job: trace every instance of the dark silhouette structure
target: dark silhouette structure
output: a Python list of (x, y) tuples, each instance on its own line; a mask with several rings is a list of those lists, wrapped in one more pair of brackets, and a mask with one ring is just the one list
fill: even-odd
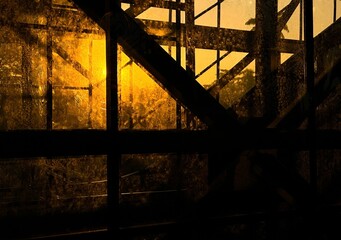
[[(43, 0), (22, 3), (22, 9), (16, 10), (17, 2), (0, 4), (6, 14), (0, 18), (1, 28), (4, 33), (0, 43), (8, 53), (13, 39), (18, 39), (22, 57), (17, 67), (6, 68), (7, 62), (0, 65), (0, 166), (11, 169), (11, 162), (35, 158), (43, 162), (46, 168), (26, 167), (21, 178), (24, 183), (40, 174), (37, 169), (52, 169), (53, 174), (44, 180), (49, 189), (44, 202), (53, 205), (58, 186), (77, 193), (68, 171), (76, 168), (70, 159), (82, 156), (105, 156), (106, 185), (100, 185), (105, 194), (92, 194), (106, 199), (105, 203), (90, 210), (78, 211), (59, 210), (46, 213), (7, 213), (0, 216), (0, 239), (251, 239), (339, 239), (340, 207), (339, 173), (341, 169), (340, 96), (341, 60), (341, 19), (336, 20), (323, 31), (313, 37), (312, 1), (293, 0), (278, 12), (277, 1), (257, 0), (255, 6), (255, 28), (251, 31), (224, 28), (220, 26), (221, 0), (199, 14), (194, 14), (194, 0), (176, 1), (142, 0), (110, 0), (92, 1), (74, 0), (70, 2)], [(131, 129), (121, 129), (123, 105), (120, 101), (120, 73), (123, 69), (120, 54), (125, 54), (130, 60), (124, 65), (132, 67), (134, 63), (148, 72), (156, 82), (176, 100), (174, 129), (141, 131), (134, 129), (132, 89), (126, 114)], [(83, 46), (82, 33), (106, 41), (106, 81), (96, 85), (91, 60), (88, 66), (67, 49), (60, 32), (76, 33), (76, 46)], [(255, 80), (242, 97), (226, 108), (220, 102), (228, 85), (253, 61), (255, 61)], [(303, 39), (296, 40), (281, 38), (281, 32), (297, 8), (301, 8), (304, 30)], [(217, 50), (217, 60), (198, 74), (195, 68), (196, 49)], [(154, 7), (175, 11), (175, 18), (168, 22), (141, 19), (136, 16)], [(96, 91), (102, 83), (105, 88), (105, 128), (96, 127)], [(82, 78), (87, 79), (88, 83), (58, 86), (58, 81), (63, 82), (63, 69), (58, 69), (58, 61), (65, 63)], [(217, 9), (217, 27), (195, 25), (195, 21), (213, 8)], [(40, 51), (44, 53), (44, 84), (35, 80), (35, 69), (40, 64), (29, 59)], [(245, 52), (245, 56), (229, 70), (222, 71), (222, 60), (232, 52)], [(213, 66), (217, 67), (217, 79), (205, 89), (196, 79)], [(16, 116), (9, 113), (20, 103), (23, 109), (22, 125), (11, 125)], [(73, 121), (66, 117), (71, 108), (68, 104), (73, 101), (76, 109), (84, 107)], [(20, 89), (20, 101), (10, 100), (10, 93), (3, 89)], [(94, 168), (104, 163), (96, 157), (88, 174), (99, 175)], [(25, 20), (25, 11), (48, 17)], [(38, 108), (44, 113), (28, 124), (24, 119), (31, 119)], [(93, 183), (87, 179), (81, 185), (89, 189), (94, 182), (104, 184), (96, 177)], [(160, 46), (175, 47), (175, 59)], [(154, 111), (147, 111), (135, 125), (141, 124)], [(281, 63), (281, 53), (293, 54), (286, 62)], [(185, 67), (181, 66), (181, 48), (185, 49)], [(4, 193), (15, 191), (0, 184), (0, 190)], [(152, 179), (148, 174), (156, 169), (160, 172)], [(80, 93), (72, 95), (62, 91), (82, 91), (82, 99)], [(58, 122), (67, 125), (67, 130), (60, 130)], [(126, 10), (121, 9), (121, 3), (130, 4)], [(184, 182), (191, 183), (192, 190), (184, 187)], [(125, 183), (125, 179), (134, 175), (134, 180)], [(36, 94), (43, 85), (44, 95)], [(143, 190), (137, 191), (131, 189), (138, 185)], [(160, 181), (150, 192), (148, 187)], [(181, 12), (185, 13), (185, 20), (181, 21)], [(74, 204), (74, 198), (64, 200)]]

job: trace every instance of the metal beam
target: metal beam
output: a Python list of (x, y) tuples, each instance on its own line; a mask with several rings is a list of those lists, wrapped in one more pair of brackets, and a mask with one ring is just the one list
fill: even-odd
[[(111, 135), (103, 130), (83, 130), (61, 131), (54, 130), (50, 131), (44, 130), (39, 130), (5, 131), (0, 132), (0, 144), (2, 147), (0, 151), (0, 159), (5, 160), (9, 158), (44, 157), (73, 156), (90, 155), (106, 155), (110, 152), (112, 148), (118, 149), (122, 154), (129, 153), (174, 153), (179, 152), (190, 153), (224, 152), (229, 150), (258, 149), (273, 149), (284, 148), (303, 151), (309, 149), (309, 144), (308, 140), (309, 136), (306, 130), (255, 129), (244, 129), (246, 130), (226, 131), (178, 131), (174, 130), (160, 131), (126, 131)], [(341, 131), (335, 130), (318, 130), (316, 133), (316, 143), (317, 149), (341, 149)], [(234, 138), (229, 137), (229, 135), (238, 136)]]
[(249, 53), (226, 73), (221, 77), (219, 81), (216, 80), (208, 89), (208, 90), (213, 96), (215, 95), (225, 86), (232, 80), (246, 67), (254, 60), (254, 58), (253, 54)]
[(134, 2), (126, 11), (127, 14), (132, 17), (135, 17), (139, 15), (148, 9), (152, 6), (154, 1), (152, 0), (135, 0)]
[(135, 17), (139, 15), (151, 7), (162, 8), (173, 9), (177, 9), (184, 10), (185, 8), (185, 4), (183, 3), (178, 4), (178, 3), (170, 1), (160, 0), (134, 0), (134, 3), (131, 3), (131, 5), (126, 11), (130, 16)]
[(300, 0), (292, 0), (291, 2), (278, 13), (278, 24), (277, 28), (278, 32), (281, 32), (294, 12), (299, 4), (300, 2)]
[[(254, 40), (254, 31), (250, 31), (204, 26), (194, 25), (192, 28), (193, 33), (191, 45), (196, 48), (230, 51), (247, 52), (253, 52)], [(147, 33), (156, 37), (158, 42), (162, 45), (168, 45), (175, 37), (175, 32), (176, 30), (175, 23), (170, 23), (161, 21), (149, 20), (141, 20), (145, 26), (145, 30)], [(298, 45), (302, 45), (303, 43), (297, 40), (284, 39), (280, 39), (277, 47), (279, 52), (288, 53), (295, 53), (299, 50)], [(181, 31), (185, 32), (188, 26), (182, 23), (181, 27)], [(186, 47), (186, 42), (183, 38), (181, 42), (183, 47)]]

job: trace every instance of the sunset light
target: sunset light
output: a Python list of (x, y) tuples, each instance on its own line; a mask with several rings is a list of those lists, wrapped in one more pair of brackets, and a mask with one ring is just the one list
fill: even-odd
[(340, 239), (341, 213), (341, 9), (341, 0), (0, 0), (0, 240), (183, 240), (293, 240), (297, 239), (318, 240)]

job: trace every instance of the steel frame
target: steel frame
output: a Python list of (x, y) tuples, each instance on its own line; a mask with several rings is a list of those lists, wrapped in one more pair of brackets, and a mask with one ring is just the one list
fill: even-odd
[[(340, 82), (340, 61), (329, 69), (322, 69), (316, 78), (310, 60), (320, 57), (323, 52), (317, 49), (327, 49), (340, 43), (339, 39), (330, 37), (336, 35), (341, 25), (339, 20), (324, 32), (315, 38), (315, 55), (308, 55), (314, 52), (311, 21), (308, 14), (305, 23), (305, 38), (309, 41), (280, 40), (275, 49), (279, 52), (295, 53), (284, 65), (271, 67), (271, 72), (264, 74), (264, 78), (272, 78), (273, 72), (285, 72), (303, 56), (301, 50), (304, 44), (307, 65), (305, 67), (309, 84), (307, 94), (300, 98), (284, 113), (261, 125), (262, 129), (253, 129), (240, 123), (232, 111), (227, 111), (216, 101), (215, 97), (223, 87), (250, 63), (256, 56), (252, 45), (259, 36), (253, 32), (220, 28), (218, 9), (217, 27), (196, 26), (193, 21), (214, 7), (218, 7), (224, 1), (219, 0), (213, 6), (194, 17), (194, 0), (188, 0), (184, 3), (171, 1), (150, 0), (146, 1), (136, 0), (125, 13), (119, 6), (119, 1), (86, 2), (79, 0), (73, 1), (102, 27), (106, 30), (107, 42), (107, 126), (107, 131), (52, 131), (52, 92), (51, 77), (52, 51), (54, 50), (84, 76), (89, 77), (87, 71), (78, 63), (70, 58), (64, 50), (52, 44), (50, 34), (47, 39), (47, 59), (48, 63), (47, 94), (48, 101), (47, 112), (47, 131), (9, 131), (0, 133), (1, 159), (20, 157), (96, 154), (106, 154), (108, 158), (108, 203), (111, 216), (118, 210), (118, 164), (122, 153), (169, 152), (220, 152), (228, 145), (231, 150), (238, 152), (245, 149), (275, 149), (282, 148), (311, 151), (311, 159), (315, 158), (313, 149), (341, 149), (341, 135), (339, 131), (317, 130), (314, 121), (316, 108)], [(144, 132), (118, 131), (117, 60), (117, 43), (123, 46), (126, 53), (150, 72), (173, 97), (209, 126), (209, 131), (183, 131)], [(195, 81), (195, 48), (213, 49), (217, 51), (217, 59), (211, 66), (216, 63), (217, 80), (207, 91)], [(185, 10), (186, 23), (181, 25), (178, 16), (175, 24), (146, 20), (140, 21), (132, 18), (151, 7), (176, 9), (178, 13)], [(220, 55), (220, 50), (249, 52), (247, 56), (237, 64), (223, 77), (218, 78), (220, 69), (219, 63), (225, 55)], [(160, 43), (175, 46), (179, 52), (180, 47), (186, 46), (186, 69), (183, 69), (160, 48)], [(278, 15), (277, 31), (283, 28), (300, 1), (293, 0)], [(139, 25), (143, 24), (149, 29), (167, 29), (171, 34), (164, 36), (151, 36)], [(296, 130), (297, 126), (308, 116), (310, 120), (309, 130)], [(113, 218), (108, 219), (110, 234), (119, 234)], [(316, 166), (311, 171), (313, 185), (315, 181)], [(232, 136), (224, 142), (220, 141), (222, 136)], [(49, 23), (45, 26), (33, 26), (33, 27), (50, 29)], [(305, 4), (306, 11), (313, 8), (309, 5)], [(289, 189), (296, 188), (294, 181)], [(194, 32), (200, 32), (201, 36), (197, 37)], [(308, 100), (310, 108), (304, 107)], [(13, 145), (17, 146), (17, 150), (11, 150)], [(209, 41), (201, 41), (206, 37)], [(266, 129), (267, 126), (276, 129)], [(98, 30), (85, 30), (92, 32)], [(102, 16), (106, 16), (105, 22)], [(127, 3), (132, 1), (121, 1)]]

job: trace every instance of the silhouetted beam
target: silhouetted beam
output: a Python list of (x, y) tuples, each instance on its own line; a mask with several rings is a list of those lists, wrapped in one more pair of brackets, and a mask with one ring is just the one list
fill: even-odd
[[(291, 209), (267, 211), (257, 209), (256, 211), (247, 211), (246, 213), (230, 214), (197, 218), (196, 219), (190, 218), (183, 218), (182, 221), (165, 221), (157, 223), (144, 224), (125, 226), (121, 226), (120, 230), (123, 236), (132, 238), (141, 234), (162, 233), (172, 232), (177, 234), (175, 239), (182, 239), (184, 235), (187, 231), (192, 230), (196, 232), (202, 227), (205, 229), (212, 226), (216, 230), (221, 227), (236, 224), (259, 223), (265, 221), (269, 221), (269, 219), (277, 221), (284, 218), (287, 222), (290, 219), (295, 219), (298, 217), (302, 218), (302, 212), (298, 209)], [(333, 222), (338, 221), (335, 225), (335, 231), (337, 231), (339, 222), (340, 210), (340, 206), (328, 204), (320, 207), (314, 215), (323, 221)], [(197, 216), (201, 214), (200, 208), (198, 210)], [(337, 232), (335, 236), (339, 236), (339, 232)], [(227, 206), (221, 206), (224, 208)]]
[[(171, 9), (175, 9), (178, 7), (176, 3), (176, 2), (161, 0), (135, 0), (134, 2), (126, 11), (130, 16), (135, 17), (142, 13), (151, 7), (164, 8)], [(184, 10), (185, 6), (185, 4), (184, 3), (180, 3), (180, 6), (179, 6), (181, 10)]]
[[(6, 131), (0, 132), (0, 159), (5, 160), (9, 158), (44, 157), (72, 156), (93, 155), (106, 155), (113, 149), (122, 154), (137, 153), (197, 153), (224, 152), (232, 150), (238, 151), (248, 149), (272, 149), (285, 148), (295, 150), (306, 150), (309, 148), (308, 133), (306, 130), (287, 130), (287, 131), (276, 129), (244, 129), (246, 130), (196, 131), (178, 131), (174, 130), (162, 131), (123, 131), (114, 136), (109, 135), (105, 130), (55, 130), (51, 131), (43, 130), (34, 130)], [(317, 130), (316, 137), (316, 145), (318, 149), (341, 149), (341, 131), (333, 130)]]
[[(21, 22), (17, 22), (12, 20), (6, 19), (0, 19), (0, 26), (13, 26), (21, 28), (30, 29), (41, 30), (45, 30), (45, 32), (48, 28), (53, 31), (67, 33), (65, 32), (70, 32), (75, 33), (76, 31), (78, 35), (80, 33), (89, 34), (93, 34), (91, 38), (98, 39), (103, 39), (103, 32), (104, 31), (99, 28), (87, 28), (88, 26), (85, 27), (81, 29), (69, 25), (65, 25), (63, 26), (60, 22), (56, 21), (57, 25), (49, 26), (49, 27), (45, 24), (29, 23)], [(84, 17), (84, 15), (80, 15), (78, 16)]]
[[(165, 89), (169, 91), (172, 96), (210, 127), (223, 128), (231, 128), (229, 129), (239, 128), (239, 124), (232, 112), (228, 112), (196, 81), (157, 43), (130, 17), (121, 9), (118, 6), (112, 15), (115, 23), (111, 28), (118, 33), (118, 41), (128, 55), (153, 75), (156, 79)], [(103, 1), (98, 2), (75, 0), (74, 2), (102, 27), (105, 28), (104, 23), (101, 19), (105, 14)]]
[[(99, 208), (94, 211), (85, 212), (74, 212), (68, 211), (61, 212), (56, 212), (52, 214), (38, 214), (34, 213), (30, 214), (10, 214), (6, 217), (0, 218), (1, 230), (1, 239), (12, 239), (31, 240), (35, 239), (66, 240), (73, 240), (78, 239), (83, 240), (88, 239), (109, 239), (107, 233), (106, 229), (108, 222), (108, 214), (107, 210), (104, 206), (103, 209)], [(22, 198), (20, 204), (25, 204)], [(63, 204), (62, 200), (58, 200), (61, 205)], [(18, 226), (20, 226), (20, 231), (18, 231)]]
[(71, 11), (66, 9), (52, 8), (49, 12), (51, 15), (49, 22), (49, 27), (55, 27), (53, 28), (64, 27), (62, 26), (67, 27), (73, 30), (74, 33), (82, 33), (85, 31), (89, 32), (90, 31), (99, 32), (100, 28), (95, 24), (93, 22), (90, 18), (86, 17), (84, 13), (81, 11)]
[[(262, 129), (260, 130), (246, 129), (232, 132), (230, 131), (151, 131), (147, 132), (143, 131), (121, 132), (119, 138), (120, 150), (125, 153), (132, 153), (171, 152), (177, 151), (180, 152), (197, 152), (201, 153), (218, 152), (233, 150), (258, 149), (273, 149), (284, 148), (296, 150), (306, 150), (309, 148), (308, 141), (308, 134), (306, 130), (296, 130), (284, 131), (276, 129)], [(318, 130), (316, 143), (317, 149), (340, 149), (341, 131), (333, 130)], [(230, 134), (237, 137), (233, 138), (225, 137)]]
[(227, 29), (211, 27), (201, 26), (193, 26), (193, 31), (198, 34), (194, 34), (194, 38), (191, 43), (198, 48), (221, 50), (239, 51), (244, 52), (244, 51), (249, 52), (253, 50), (254, 32), (241, 30)]
[[(307, 93), (300, 98), (290, 105), (283, 115), (278, 117), (270, 126), (272, 127), (285, 128), (297, 128), (304, 121), (307, 116), (309, 108), (308, 107), (309, 102)], [(335, 89), (338, 84), (340, 84), (341, 78), (341, 60), (340, 59), (329, 72), (325, 73), (321, 79), (315, 84), (314, 94), (316, 102), (316, 107)]]
[(105, 131), (46, 131), (42, 130), (40, 131), (14, 131), (0, 132), (0, 145), (2, 146), (0, 152), (0, 158), (13, 157), (35, 157), (44, 156), (46, 157), (63, 156), (97, 155), (106, 154), (108, 149), (108, 142), (109, 137)]
[(133, 4), (126, 10), (126, 13), (130, 15), (131, 17), (135, 17), (139, 15), (145, 11), (153, 5), (154, 0), (135, 0)]
[[(193, 25), (193, 30), (194, 34), (191, 43), (197, 48), (220, 50), (240, 51), (245, 52), (250, 52), (253, 48), (254, 32), (242, 30), (229, 29), (213, 27)], [(145, 20), (140, 20), (144, 23), (146, 32), (158, 36), (162, 36), (175, 37), (175, 33), (176, 29), (175, 23), (170, 23), (161, 21)], [(182, 36), (185, 36), (186, 30), (186, 25), (181, 23)], [(181, 42), (182, 44), (185, 42), (183, 38)]]
[[(198, 34), (193, 34), (193, 45), (197, 48), (216, 50), (221, 50), (245, 52), (252, 52), (254, 48), (254, 31), (250, 31), (222, 28), (203, 26), (195, 25), (193, 27), (193, 31)], [(161, 21), (147, 20), (141, 20), (145, 26), (145, 30), (148, 34), (156, 36), (160, 44), (165, 45), (169, 45), (171, 39), (175, 38), (175, 23), (170, 23)], [(285, 53), (296, 53), (298, 48), (297, 45), (303, 44), (299, 40), (281, 39), (278, 45), (278, 51)], [(182, 36), (185, 36), (186, 30), (186, 24), (181, 25)], [(184, 39), (182, 39), (181, 43), (185, 48)]]
[(92, 72), (87, 69), (80, 63), (71, 57), (62, 47), (57, 44), (59, 43), (54, 42), (52, 48), (55, 52), (56, 53), (74, 69), (82, 75), (89, 80), (93, 79), (92, 78)]
[(291, 53), (295, 54), (296, 53), (301, 49), (303, 48), (303, 41), (287, 39), (280, 39), (280, 40), (278, 43), (278, 51), (282, 53)]
[(279, 32), (282, 31), (285, 26), (295, 10), (299, 4), (300, 2), (300, 0), (292, 0), (290, 3), (279, 12), (278, 24), (277, 29)]
[(232, 80), (246, 67), (254, 60), (254, 58), (253, 54), (249, 53), (240, 61), (225, 74), (217, 81), (214, 82), (213, 85), (208, 88), (208, 91), (214, 96), (225, 86)]

